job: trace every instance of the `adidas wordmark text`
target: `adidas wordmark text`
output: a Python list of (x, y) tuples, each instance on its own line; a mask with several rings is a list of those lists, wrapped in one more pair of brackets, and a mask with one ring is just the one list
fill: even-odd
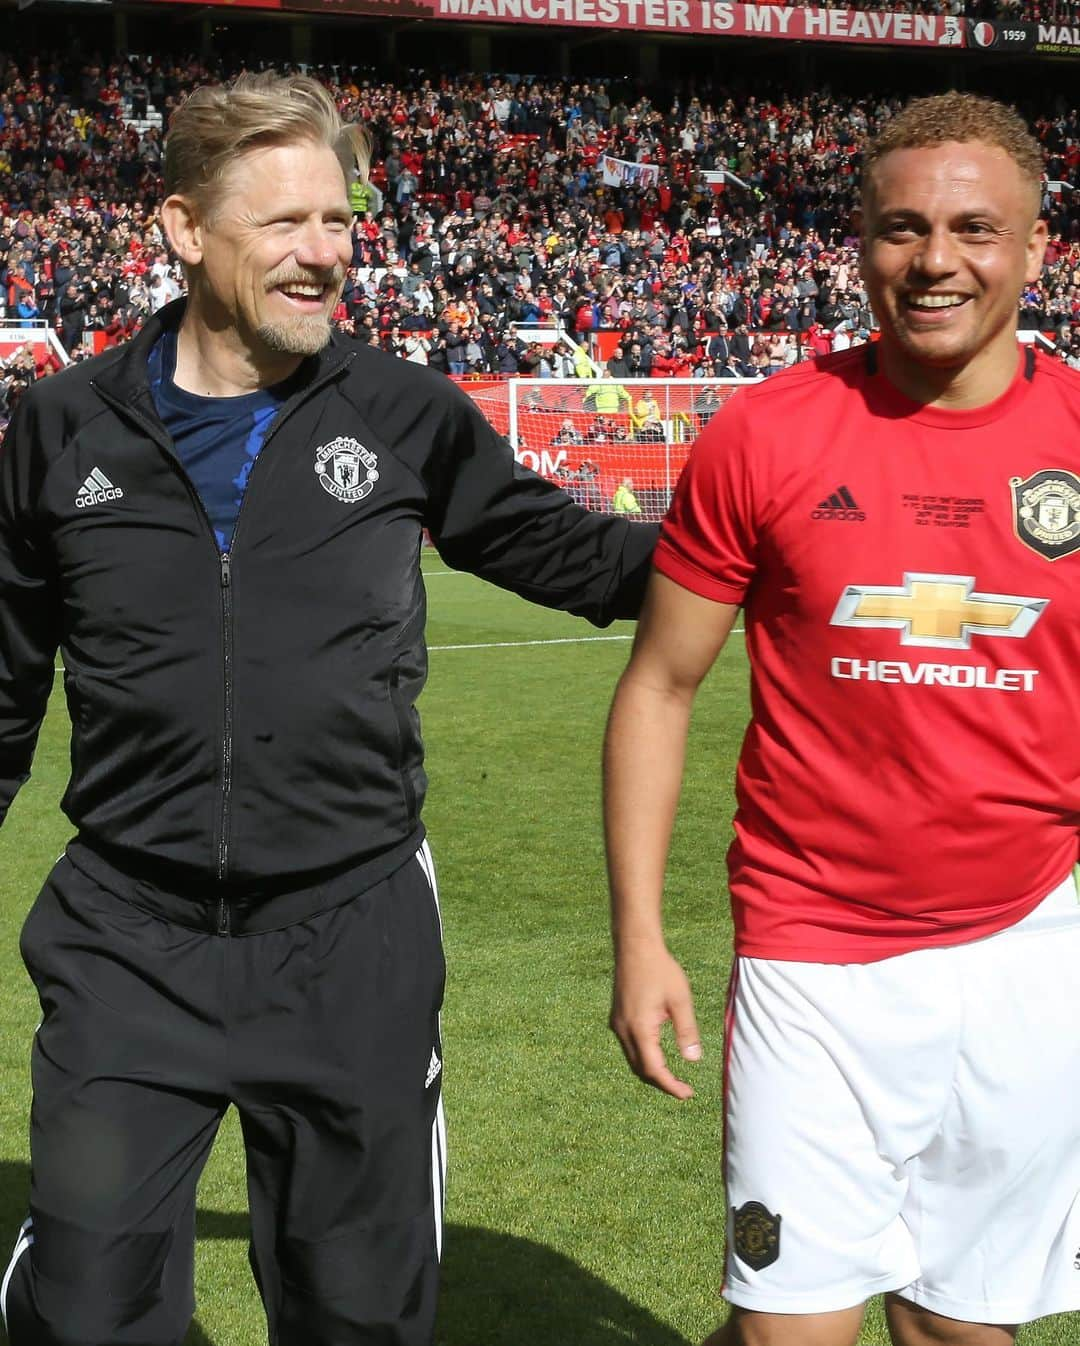
[(80, 509), (117, 499), (123, 498), (123, 490), (115, 486), (99, 468), (95, 467), (88, 476), (76, 495), (75, 506)]

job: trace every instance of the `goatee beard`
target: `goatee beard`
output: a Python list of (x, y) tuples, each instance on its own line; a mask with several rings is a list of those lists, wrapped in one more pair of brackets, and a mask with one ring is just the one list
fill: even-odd
[(265, 347), (275, 353), (304, 356), (317, 354), (328, 344), (331, 336), (331, 324), (325, 315), (300, 316), (283, 322), (265, 323), (258, 328), (256, 334)]

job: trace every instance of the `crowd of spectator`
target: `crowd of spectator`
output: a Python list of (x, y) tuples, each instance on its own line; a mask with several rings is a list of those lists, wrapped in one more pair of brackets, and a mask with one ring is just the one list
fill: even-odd
[[(797, 95), (701, 83), (666, 95), (607, 82), (469, 75), (388, 81), (338, 67), (320, 71), (347, 117), (366, 123), (375, 142), (370, 183), (354, 185), (354, 261), (335, 320), (346, 332), (451, 374), (589, 375), (600, 365), (586, 356), (597, 333), (608, 332), (605, 363), (612, 376), (761, 376), (795, 359), (867, 340), (873, 323), (858, 271), (852, 216), (862, 144), (900, 104), (897, 96), (853, 97), (825, 90)], [(145, 317), (182, 291), (183, 280), (157, 224), (163, 133), (171, 108), (196, 82), (222, 74), (197, 62), (132, 58), (122, 61), (0, 58), (0, 317), (53, 326), (69, 356), (126, 339)], [(1025, 108), (1047, 153), (1046, 207), (1051, 237), (1042, 278), (1024, 294), (1018, 325), (1054, 334), (1066, 358), (1080, 361), (1080, 233), (1080, 113), (1067, 107)], [(657, 181), (647, 188), (604, 185), (601, 160), (605, 157), (657, 169)], [(0, 415), (6, 414), (31, 372), (22, 351), (0, 369)], [(538, 338), (558, 321), (574, 340), (558, 344)]]

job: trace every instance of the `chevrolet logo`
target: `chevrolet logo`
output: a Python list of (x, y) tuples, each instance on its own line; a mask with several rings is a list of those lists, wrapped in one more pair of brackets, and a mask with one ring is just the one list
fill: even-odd
[(1050, 600), (1046, 599), (974, 592), (975, 577), (905, 572), (902, 587), (847, 585), (829, 624), (841, 626), (899, 629), (901, 645), (956, 649), (970, 648), (973, 635), (1022, 638), (1030, 632)]

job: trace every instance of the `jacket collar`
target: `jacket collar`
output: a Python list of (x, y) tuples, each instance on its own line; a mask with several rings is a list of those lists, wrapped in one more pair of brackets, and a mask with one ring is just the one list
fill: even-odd
[[(94, 374), (94, 381), (102, 390), (121, 402), (144, 405), (150, 398), (147, 363), (152, 348), (167, 330), (178, 330), (186, 307), (186, 298), (180, 298), (166, 305), (149, 317), (135, 337), (119, 348), (119, 355)], [(306, 357), (302, 365), (306, 376), (300, 392), (301, 401), (305, 389), (321, 384), (341, 371), (351, 362), (354, 352), (349, 342), (334, 333), (329, 344), (316, 356)]]

